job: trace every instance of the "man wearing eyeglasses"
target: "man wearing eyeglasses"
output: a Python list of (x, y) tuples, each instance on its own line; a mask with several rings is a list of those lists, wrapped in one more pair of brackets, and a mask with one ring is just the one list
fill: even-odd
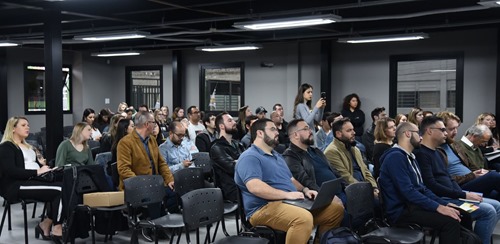
[(417, 125), (407, 122), (402, 122), (397, 128), (396, 132), (397, 144), (383, 154), (380, 159), (381, 163), (379, 182), (387, 216), (390, 223), (398, 225), (413, 224), (417, 224), (438, 230), (439, 236), (439, 243), (453, 244), (460, 243), (460, 223), (461, 219), (459, 211), (449, 206), (449, 202), (437, 196), (425, 187), (419, 167), (414, 155), (412, 152), (415, 148), (419, 148), (421, 140)]
[(162, 156), (168, 164), (171, 172), (174, 173), (179, 170), (184, 168), (191, 167), (195, 166), (192, 160), (189, 148), (185, 147), (182, 143), (184, 138), (186, 135), (186, 129), (184, 125), (179, 121), (172, 121), (170, 126), (169, 137), (167, 137), (164, 143), (159, 146), (159, 150)]
[(234, 179), (241, 191), (245, 209), (244, 210), (249, 221), (254, 226), (263, 225), (286, 232), (286, 243), (308, 243), (314, 225), (318, 225), (319, 237), (328, 230), (339, 226), (343, 218), (343, 206), (335, 201), (323, 208), (313, 210), (310, 212), (303, 208), (281, 202), (286, 199), (291, 200), (309, 198), (314, 198), (318, 193), (304, 186), (293, 177), (284, 160), (274, 149), (278, 143), (278, 130), (271, 120), (265, 118), (254, 122), (251, 128), (251, 136), (253, 143), (251, 147), (241, 154), (237, 164)]
[(197, 106), (190, 106), (187, 110), (189, 119), (189, 123), (188, 127), (189, 137), (190, 140), (195, 141), (196, 136), (206, 130), (205, 126), (199, 121), (201, 120), (200, 111)]
[(443, 144), (446, 140), (447, 136), (446, 128), (441, 118), (433, 116), (426, 116), (422, 121), (420, 125), (422, 136), (421, 147), (414, 151), (420, 168), (424, 184), (435, 194), (459, 206), (464, 203), (461, 199), (465, 199), (468, 201), (479, 201), (475, 204), (480, 207), (470, 214), (473, 220), (477, 220), (473, 230), (481, 239), (483, 243), (489, 243), (494, 229), (500, 215), (500, 203), (496, 200), (482, 197), (482, 194), (478, 194), (474, 192), (463, 191), (461, 187), (452, 179), (447, 170), (446, 153), (439, 146)]

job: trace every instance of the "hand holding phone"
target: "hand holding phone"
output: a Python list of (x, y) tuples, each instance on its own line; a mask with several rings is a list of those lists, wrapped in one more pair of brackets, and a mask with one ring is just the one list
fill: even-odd
[(320, 94), (321, 98), (322, 99), (326, 100), (326, 92), (321, 92), (321, 96)]

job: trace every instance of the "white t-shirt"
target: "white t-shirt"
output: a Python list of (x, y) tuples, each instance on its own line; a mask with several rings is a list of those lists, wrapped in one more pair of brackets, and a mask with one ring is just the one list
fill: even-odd
[(29, 169), (34, 170), (41, 168), (40, 167), (36, 161), (36, 154), (34, 150), (32, 149), (21, 147), (20, 147), (22, 151), (24, 159), (25, 165), (25, 169)]
[(196, 125), (194, 125), (190, 122), (188, 126), (189, 139), (193, 141), (195, 141), (196, 136), (201, 133), (205, 130), (205, 126), (200, 122)]

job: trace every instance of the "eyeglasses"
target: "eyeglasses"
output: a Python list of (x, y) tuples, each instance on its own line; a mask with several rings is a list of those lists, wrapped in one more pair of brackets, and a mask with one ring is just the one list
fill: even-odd
[(306, 127), (299, 129), (296, 130), (292, 133), (303, 131), (310, 131), (311, 130), (307, 125)]
[(180, 139), (181, 139), (185, 137), (185, 134), (183, 134), (173, 133)]
[(446, 128), (431, 128), (433, 127), (429, 128), (430, 129), (436, 129), (441, 131), (442, 132), (446, 132)]

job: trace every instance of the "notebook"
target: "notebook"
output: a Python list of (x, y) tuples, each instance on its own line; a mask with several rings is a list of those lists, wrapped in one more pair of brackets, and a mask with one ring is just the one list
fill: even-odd
[(309, 198), (294, 200), (283, 200), (283, 202), (289, 204), (304, 208), (310, 211), (316, 209), (324, 207), (330, 204), (333, 200), (334, 196), (342, 191), (341, 178), (336, 179), (324, 182), (323, 183), (317, 195), (314, 200), (308, 199)]

